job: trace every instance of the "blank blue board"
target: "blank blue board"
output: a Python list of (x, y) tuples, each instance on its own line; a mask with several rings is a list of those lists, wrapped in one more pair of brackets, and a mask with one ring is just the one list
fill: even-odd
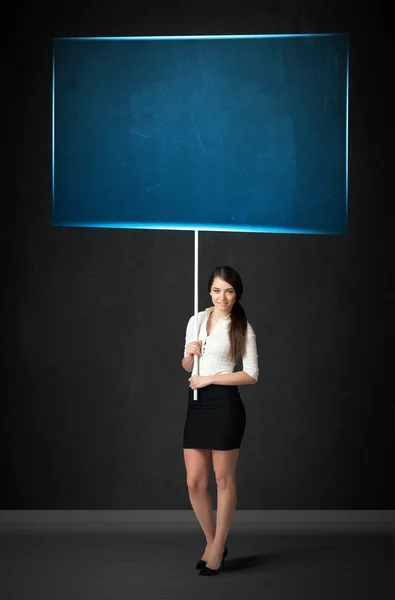
[(344, 34), (283, 35), (104, 38), (54, 38), (53, 43), (53, 204), (52, 221), (54, 225), (93, 227), (220, 230), (231, 231), (342, 234), (347, 232), (348, 198), (348, 36)]

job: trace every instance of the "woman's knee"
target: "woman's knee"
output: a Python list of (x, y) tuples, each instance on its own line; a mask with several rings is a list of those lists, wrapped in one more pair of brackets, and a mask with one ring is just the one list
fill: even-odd
[(218, 451), (220, 450), (213, 451), (213, 464), (216, 482), (219, 489), (225, 489), (231, 486), (236, 486), (236, 468), (240, 449), (237, 448), (230, 451)]
[(215, 476), (216, 483), (218, 488), (221, 489), (225, 489), (231, 486), (236, 486), (236, 480), (235, 475), (234, 473), (230, 474), (226, 474), (216, 473)]
[(211, 452), (208, 450), (192, 449), (186, 449), (184, 452), (187, 475), (186, 479), (188, 488), (191, 493), (198, 493), (207, 490), (211, 465)]
[(207, 491), (208, 485), (208, 478), (202, 476), (198, 477), (194, 476), (188, 476), (187, 479), (187, 485), (189, 492), (194, 494), (199, 493), (201, 493)]

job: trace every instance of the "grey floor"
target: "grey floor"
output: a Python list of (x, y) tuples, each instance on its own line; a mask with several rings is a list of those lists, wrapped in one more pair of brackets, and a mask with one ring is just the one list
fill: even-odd
[(0, 535), (0, 596), (2, 600), (90, 600), (146, 600), (232, 599), (293, 600), (394, 600), (394, 531), (360, 531), (343, 529), (319, 531), (311, 527), (294, 531), (283, 528), (277, 531), (260, 528), (230, 531), (227, 542), (229, 553), (225, 563), (225, 570), (216, 577), (201, 577), (194, 566), (204, 550), (204, 540), (200, 532), (180, 525), (160, 531), (158, 527), (143, 529), (81, 531), (77, 529), (58, 531), (3, 531)]

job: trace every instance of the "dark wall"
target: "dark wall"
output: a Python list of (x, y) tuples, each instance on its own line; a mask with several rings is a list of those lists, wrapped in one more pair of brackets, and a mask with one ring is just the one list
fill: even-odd
[(51, 37), (63, 35), (119, 35), (150, 34), (350, 32), (349, 229), (347, 236), (200, 233), (200, 311), (211, 304), (205, 285), (213, 266), (229, 263), (241, 273), (245, 288), (243, 304), (257, 336), (261, 375), (258, 385), (240, 388), (247, 412), (247, 426), (238, 465), (239, 509), (392, 509), (394, 505), (394, 406), (391, 394), (386, 390), (389, 323), (390, 268), (386, 258), (387, 247), (390, 150), (385, 141), (387, 112), (391, 105), (385, 79), (390, 40), (381, 11), (353, 13), (346, 3), (306, 2), (302, 4), (274, 2), (250, 9), (247, 2), (216, 4), (209, 11), (194, 3), (167, 4), (148, 1), (86, 5), (65, 3), (46, 8), (19, 5), (10, 44), (15, 62), (13, 111), (16, 185), (11, 197), (14, 219), (7, 234), (12, 252), (4, 326), (10, 341), (5, 347), (8, 394), (3, 406), (2, 435), (4, 446), (1, 509), (189, 509), (182, 450), (182, 432), (187, 402), (188, 374), (181, 369), (186, 322), (193, 312), (193, 232), (59, 228), (51, 226)]

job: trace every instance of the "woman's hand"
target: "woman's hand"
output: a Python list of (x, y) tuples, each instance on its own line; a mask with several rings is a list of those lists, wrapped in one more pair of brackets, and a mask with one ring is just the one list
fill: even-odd
[(212, 377), (208, 376), (195, 375), (189, 378), (190, 385), (190, 388), (194, 390), (200, 388), (205, 387), (211, 384), (211, 378)]
[(186, 352), (191, 356), (189, 357), (193, 357), (193, 355), (201, 356), (202, 355), (201, 350), (202, 341), (200, 339), (199, 341), (195, 341), (191, 342), (186, 345)]

